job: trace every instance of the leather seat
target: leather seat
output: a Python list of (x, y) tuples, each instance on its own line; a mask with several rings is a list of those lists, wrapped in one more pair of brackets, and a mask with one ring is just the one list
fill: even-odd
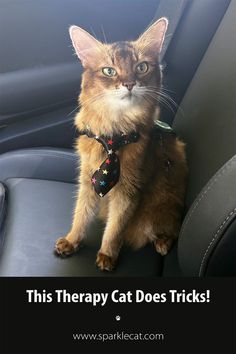
[(174, 128), (178, 134), (187, 144), (187, 152), (189, 171), (189, 179), (186, 200), (186, 207), (188, 211), (183, 224), (178, 243), (178, 259), (185, 275), (208, 276), (236, 275), (236, 239), (235, 235), (236, 219), (236, 190), (235, 186), (236, 176), (236, 103), (235, 99), (236, 91), (236, 72), (235, 68), (236, 46), (235, 40), (236, 34), (235, 20), (236, 10), (236, 2), (231, 2), (195, 74), (181, 103), (182, 110), (178, 111), (173, 124)]
[[(96, 253), (100, 246), (103, 225), (97, 221), (91, 226), (84, 244), (76, 255), (62, 260), (53, 253), (56, 238), (69, 232), (76, 192), (76, 170), (78, 163), (76, 155), (71, 150), (55, 149), (26, 149), (0, 155), (0, 179), (3, 183), (0, 194), (2, 215), (1, 241), (2, 245), (0, 261), (0, 276), (104, 276), (109, 275), (96, 269), (95, 264)], [(153, 276), (160, 275), (162, 270), (162, 258), (149, 246), (137, 252), (133, 252), (129, 250), (124, 250), (121, 256), (120, 261), (114, 276)]]

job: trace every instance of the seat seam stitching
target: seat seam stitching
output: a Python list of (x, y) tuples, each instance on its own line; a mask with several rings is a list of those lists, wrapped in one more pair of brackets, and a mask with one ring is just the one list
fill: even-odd
[(2, 185), (0, 186), (3, 192), (3, 198), (1, 198), (0, 212), (0, 216), (4, 208), (4, 204), (5, 198), (4, 199), (5, 195), (5, 191), (3, 186)]
[(226, 217), (219, 227), (215, 234), (214, 235), (205, 252), (202, 259), (199, 270), (199, 275), (200, 277), (202, 273), (205, 260), (206, 260), (207, 254), (209, 251), (212, 245), (215, 241), (218, 235), (226, 223), (231, 217), (232, 215), (236, 213), (236, 208), (234, 208)]
[(231, 166), (231, 165), (235, 163), (236, 157), (236, 155), (223, 169), (218, 172), (213, 181), (210, 182), (205, 188), (202, 192), (197, 200), (196, 201), (194, 206), (193, 204), (193, 208), (190, 213), (188, 217), (184, 223), (183, 226), (182, 230), (180, 234), (180, 238), (182, 236), (193, 214), (200, 203), (206, 196), (213, 186), (226, 172)]

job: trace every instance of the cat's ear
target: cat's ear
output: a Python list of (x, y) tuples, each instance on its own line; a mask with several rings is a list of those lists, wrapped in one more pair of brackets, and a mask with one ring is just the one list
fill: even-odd
[(164, 41), (168, 25), (168, 21), (167, 18), (163, 17), (158, 20), (154, 23), (140, 36), (136, 42), (136, 43), (143, 53), (144, 52), (146, 51), (158, 54), (161, 52), (163, 43)]
[(78, 57), (81, 61), (82, 64), (85, 68), (91, 65), (91, 64), (97, 56), (101, 53), (102, 47), (103, 46), (101, 42), (100, 42), (91, 35), (88, 32), (77, 26), (71, 26), (69, 30), (71, 40), (75, 50)]

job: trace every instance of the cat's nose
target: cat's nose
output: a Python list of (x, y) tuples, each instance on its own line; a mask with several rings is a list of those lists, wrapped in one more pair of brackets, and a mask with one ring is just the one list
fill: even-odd
[(132, 91), (133, 87), (137, 84), (136, 83), (135, 81), (132, 81), (128, 82), (123, 82), (122, 85), (126, 87), (128, 87), (126, 88), (130, 91)]

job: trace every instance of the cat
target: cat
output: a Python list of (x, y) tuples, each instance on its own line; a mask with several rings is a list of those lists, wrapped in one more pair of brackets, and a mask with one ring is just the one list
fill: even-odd
[[(122, 245), (126, 242), (137, 249), (150, 242), (154, 243), (156, 251), (162, 255), (166, 255), (177, 237), (181, 226), (187, 171), (185, 152), (185, 145), (170, 131), (155, 124), (159, 101), (163, 97), (161, 68), (159, 58), (168, 24), (167, 18), (161, 18), (150, 26), (137, 40), (118, 42), (110, 44), (102, 43), (80, 27), (74, 26), (70, 27), (70, 36), (76, 53), (84, 68), (79, 99), (81, 109), (75, 118), (75, 124), (80, 134), (77, 143), (77, 149), (80, 159), (79, 191), (71, 229), (66, 237), (62, 237), (57, 240), (55, 248), (58, 255), (68, 255), (76, 251), (86, 234), (87, 227), (100, 208), (99, 214), (106, 224), (101, 246), (97, 254), (96, 265), (102, 270), (110, 271), (115, 268)], [(107, 180), (108, 174), (114, 173), (114, 169), (109, 170), (109, 161), (116, 166), (116, 181)], [(98, 191), (108, 183), (115, 185), (105, 194)], [(118, 139), (116, 152), (112, 151), (112, 144)], [(104, 175), (105, 181), (101, 180)]]

